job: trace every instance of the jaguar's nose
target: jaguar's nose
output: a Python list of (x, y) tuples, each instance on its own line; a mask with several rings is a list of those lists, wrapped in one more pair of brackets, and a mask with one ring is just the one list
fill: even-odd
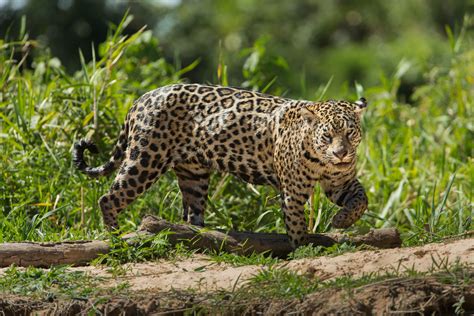
[(348, 152), (346, 148), (342, 148), (338, 149), (334, 151), (333, 150), (333, 155), (340, 159), (341, 160), (346, 156)]

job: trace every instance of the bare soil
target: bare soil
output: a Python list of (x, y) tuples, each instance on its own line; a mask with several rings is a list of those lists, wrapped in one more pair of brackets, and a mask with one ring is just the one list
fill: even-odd
[[(209, 257), (202, 255), (195, 255), (189, 258), (127, 265), (125, 274), (113, 278), (108, 269), (94, 266), (71, 268), (71, 270), (86, 271), (92, 275), (105, 276), (108, 281), (103, 284), (103, 288), (110, 288), (126, 281), (130, 286), (126, 294), (112, 294), (102, 298), (83, 300), (77, 299), (42, 301), (29, 298), (10, 295), (0, 296), (0, 314), (15, 315), (41, 314), (46, 315), (74, 315), (82, 313), (101, 312), (110, 315), (145, 315), (161, 313), (188, 314), (198, 311), (204, 314), (260, 314), (283, 314), (291, 312), (306, 314), (389, 314), (394, 312), (405, 314), (437, 314), (441, 315), (454, 313), (461, 300), (465, 313), (474, 313), (474, 283), (459, 287), (432, 277), (397, 277), (350, 289), (328, 288), (308, 295), (303, 299), (274, 299), (262, 300), (258, 298), (235, 302), (225, 295), (246, 285), (248, 279), (267, 267), (253, 265), (237, 267), (227, 264), (212, 262)], [(396, 272), (400, 275), (407, 271), (430, 272), (444, 269), (448, 266), (457, 262), (468, 267), (472, 279), (474, 279), (474, 238), (470, 238), (408, 248), (360, 251), (333, 257), (322, 257), (289, 261), (284, 262), (278, 265), (320, 281), (328, 281), (343, 276), (351, 276), (355, 278), (372, 273)]]

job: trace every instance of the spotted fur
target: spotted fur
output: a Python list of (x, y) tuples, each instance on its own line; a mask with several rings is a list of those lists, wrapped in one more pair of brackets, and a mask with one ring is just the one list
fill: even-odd
[(76, 168), (93, 177), (107, 175), (118, 168), (119, 170), (109, 191), (98, 200), (106, 225), (111, 228), (117, 227), (117, 215), (155, 182), (162, 174), (171, 168), (176, 173), (183, 200), (183, 218), (191, 224), (203, 226), (210, 174), (212, 170), (230, 173), (249, 183), (271, 185), (280, 190), (286, 229), (293, 246), (301, 245), (305, 240), (306, 224), (304, 214), (304, 206), (316, 182), (320, 182), (328, 198), (342, 208), (334, 217), (332, 223), (334, 227), (344, 228), (353, 224), (367, 208), (367, 199), (364, 189), (356, 178), (356, 149), (361, 139), (360, 114), (367, 102), (362, 98), (354, 103), (343, 101), (314, 102), (294, 100), (228, 87), (193, 84), (176, 84), (157, 89), (145, 94), (136, 101), (128, 113), (110, 160), (100, 167), (89, 167), (84, 161), (83, 154), (86, 148), (95, 153), (98, 149), (89, 141), (81, 140), (75, 144), (73, 156)]

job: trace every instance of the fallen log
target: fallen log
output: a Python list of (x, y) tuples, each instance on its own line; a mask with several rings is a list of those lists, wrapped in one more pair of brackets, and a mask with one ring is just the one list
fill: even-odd
[(26, 267), (30, 266), (39, 267), (47, 267), (65, 264), (80, 266), (89, 264), (93, 260), (101, 255), (109, 252), (109, 245), (107, 241), (97, 240), (91, 241), (76, 241), (54, 242), (26, 242), (0, 243), (0, 267), (6, 267), (14, 264), (17, 266)]
[[(173, 233), (167, 236), (172, 245), (183, 241), (190, 249), (205, 249), (242, 254), (269, 252), (274, 256), (279, 257), (286, 257), (289, 253), (293, 251), (286, 234), (245, 232), (232, 231), (226, 232), (217, 230), (213, 230), (182, 224), (171, 223), (167, 221), (151, 215), (143, 217), (142, 223), (138, 232), (126, 235), (125, 238), (133, 238), (138, 235), (149, 236), (164, 231), (169, 231)], [(401, 239), (398, 230), (394, 228), (386, 228), (382, 229), (374, 229), (363, 235), (355, 236), (350, 236), (341, 233), (317, 234), (307, 234), (308, 242), (313, 244), (313, 246), (320, 246), (329, 247), (335, 244), (347, 242), (357, 246), (362, 245), (366, 245), (377, 248), (393, 248), (401, 246)]]
[[(126, 241), (132, 245), (137, 243), (144, 238), (152, 237), (158, 233), (165, 231), (171, 232), (167, 235), (170, 244), (174, 245), (181, 242), (191, 249), (222, 251), (244, 255), (252, 253), (260, 253), (267, 252), (276, 257), (286, 257), (292, 250), (286, 234), (266, 233), (240, 232), (234, 231), (226, 232), (197, 227), (184, 224), (171, 223), (165, 220), (150, 215), (143, 218), (139, 231), (122, 236)], [(46, 267), (63, 264), (79, 265), (86, 265), (99, 256), (108, 253), (110, 249), (108, 241), (95, 240), (91, 241), (41, 242), (43, 243), (27, 242), (5, 243), (0, 244), (0, 267), (5, 267), (14, 264), (18, 266), (25, 266)], [(314, 245), (328, 247), (338, 243), (348, 242), (357, 245), (366, 245), (377, 248), (395, 248), (401, 245), (400, 235), (396, 229), (392, 228), (385, 229), (375, 229), (366, 234), (358, 236), (349, 236), (345, 234), (308, 234), (308, 241)]]

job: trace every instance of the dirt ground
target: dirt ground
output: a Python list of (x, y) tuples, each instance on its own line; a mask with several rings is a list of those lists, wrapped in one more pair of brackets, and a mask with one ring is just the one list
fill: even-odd
[[(86, 271), (93, 275), (109, 277), (103, 285), (106, 289), (125, 281), (130, 285), (127, 296), (121, 295), (112, 296), (101, 302), (89, 300), (56, 300), (49, 302), (32, 300), (25, 297), (11, 296), (0, 297), (0, 311), (8, 315), (37, 313), (48, 315), (72, 315), (94, 311), (104, 312), (108, 315), (145, 315), (157, 313), (189, 314), (197, 311), (203, 313), (240, 314), (244, 313), (253, 314), (265, 313), (270, 314), (281, 314), (292, 312), (307, 314), (385, 314), (393, 312), (401, 313), (428, 314), (436, 313), (440, 315), (454, 312), (458, 301), (464, 301), (463, 307), (466, 313), (474, 312), (474, 283), (462, 288), (441, 282), (433, 277), (416, 278), (397, 277), (362, 286), (351, 290), (330, 288), (307, 295), (305, 299), (253, 301), (233, 303), (225, 301), (225, 297), (215, 306), (210, 298), (209, 294), (230, 292), (244, 286), (249, 279), (266, 267), (253, 265), (238, 267), (211, 261), (205, 255), (195, 255), (189, 258), (170, 261), (161, 260), (156, 262), (134, 264), (128, 265), (125, 274), (112, 278), (107, 269), (93, 266), (71, 268), (71, 270)], [(320, 281), (328, 281), (343, 276), (359, 277), (372, 273), (397, 272), (401, 276), (406, 271), (426, 272), (440, 270), (456, 262), (468, 266), (474, 280), (474, 238), (470, 238), (409, 248), (362, 251), (348, 253), (334, 257), (322, 257), (289, 261), (284, 262), (278, 265)]]

